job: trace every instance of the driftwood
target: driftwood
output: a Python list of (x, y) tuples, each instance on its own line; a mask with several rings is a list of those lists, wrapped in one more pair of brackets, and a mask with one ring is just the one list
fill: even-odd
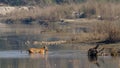
[(100, 51), (97, 50), (99, 46), (98, 44), (94, 47), (89, 49), (88, 52), (88, 60), (93, 63), (97, 65), (99, 67), (100, 67), (99, 63), (97, 61), (98, 56), (97, 56), (99, 52), (100, 52), (104, 49), (98, 50)]
[(113, 57), (120, 55), (119, 54), (119, 50), (118, 50), (114, 48), (113, 47), (110, 51), (110, 55)]
[(88, 56), (94, 57), (95, 55), (95, 58), (98, 54), (99, 53), (105, 49), (103, 48), (100, 50), (99, 51), (97, 50), (99, 46), (99, 44), (98, 44), (94, 47), (89, 49), (88, 52)]
[(111, 48), (106, 48), (104, 49), (109, 51), (107, 52), (102, 52), (103, 56), (110, 56), (115, 57), (120, 55), (120, 49), (119, 48), (115, 48), (109, 47)]

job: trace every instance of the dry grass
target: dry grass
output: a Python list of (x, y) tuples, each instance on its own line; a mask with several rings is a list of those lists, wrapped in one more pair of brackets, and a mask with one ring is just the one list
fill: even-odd
[(33, 9), (28, 11), (20, 10), (22, 11), (17, 11), (17, 10), (14, 12), (8, 15), (8, 18), (15, 20), (27, 18), (39, 19), (43, 20), (56, 21), (62, 18), (66, 18), (70, 17), (70, 16), (72, 12), (73, 11), (69, 11), (70, 9), (69, 5), (53, 5), (55, 6), (50, 6), (44, 7), (42, 8), (37, 6)]
[[(86, 18), (94, 18), (100, 15), (103, 19), (111, 21), (112, 19), (113, 21), (117, 19), (119, 20), (120, 12), (120, 7), (119, 9), (120, 4), (118, 3), (104, 2), (90, 1), (88, 0), (87, 2), (80, 4), (70, 4), (54, 5), (42, 7), (37, 6), (33, 9), (28, 11), (20, 10), (22, 11), (16, 11), (8, 15), (7, 18), (15, 20), (21, 20), (19, 19), (29, 18), (45, 20), (50, 21), (57, 21), (61, 19), (68, 19), (75, 18), (72, 15), (72, 14), (74, 11), (79, 13), (81, 12), (85, 12)], [(79, 34), (79, 37), (77, 37), (79, 41), (100, 40), (107, 42), (115, 42), (120, 41), (120, 33), (119, 28), (120, 28), (118, 24), (120, 23), (112, 22), (113, 23), (109, 22), (104, 22), (102, 23), (95, 24), (95, 26), (93, 28), (93, 32), (89, 33), (83, 33)]]
[(112, 22), (102, 22), (104, 23), (97, 24), (94, 29), (95, 34), (101, 34), (105, 37), (103, 39), (105, 40), (102, 40), (106, 43), (108, 43), (119, 42), (120, 40), (120, 30), (119, 32), (120, 26), (119, 28), (120, 23), (114, 22), (110, 23)]
[(102, 23), (98, 22), (100, 23), (94, 23), (92, 27), (91, 25), (92, 29), (91, 27), (92, 31), (93, 32), (88, 32), (86, 33), (82, 32), (84, 33), (75, 34), (75, 37), (74, 35), (72, 39), (75, 39), (72, 41), (79, 42), (98, 42), (107, 43), (111, 43), (120, 42), (120, 29), (119, 31), (120, 27), (120, 23), (118, 22), (100, 22)]
[(96, 16), (100, 15), (101, 16), (105, 19), (109, 19), (109, 20), (113, 18), (114, 20), (115, 17), (120, 15), (120, 7), (119, 9), (120, 4), (118, 3), (119, 4), (108, 2), (103, 2), (91, 1), (87, 1), (86, 3), (81, 6), (83, 6), (82, 9), (85, 13), (86, 11), (87, 16), (90, 17), (95, 15)]
[(28, 11), (20, 10), (22, 11), (16, 11), (12, 13), (9, 16), (8, 14), (8, 18), (15, 19), (21, 19), (30, 17), (33, 18), (37, 19), (35, 18), (46, 20), (54, 21), (58, 20), (62, 18), (64, 19), (65, 18), (73, 18), (72, 15), (72, 14), (74, 11), (79, 13), (81, 12), (85, 12), (85, 14), (87, 18), (96, 17), (99, 15), (103, 17), (102, 18), (111, 20), (114, 19), (118, 18), (120, 15), (120, 7), (119, 9), (120, 4), (119, 3), (115, 3), (105, 2), (105, 3), (94, 1), (90, 1), (88, 0), (87, 2), (79, 4), (73, 4), (75, 3), (71, 4), (55, 5), (47, 6), (43, 7), (35, 6), (35, 8)]

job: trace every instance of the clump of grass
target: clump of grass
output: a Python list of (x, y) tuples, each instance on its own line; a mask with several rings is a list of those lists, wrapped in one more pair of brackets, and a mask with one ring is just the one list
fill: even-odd
[(81, 33), (78, 35), (76, 36), (78, 36), (77, 39), (78, 37), (77, 41), (80, 42), (93, 42), (108, 43), (113, 43), (120, 42), (120, 29), (119, 31), (120, 27), (119, 28), (120, 24), (120, 23), (116, 22), (100, 22), (102, 23), (98, 22), (100, 23), (94, 23), (94, 26), (90, 29), (93, 31), (86, 33)]
[(120, 35), (119, 26), (118, 26), (115, 24), (109, 24), (111, 25), (107, 25), (110, 26), (108, 28), (107, 35), (108, 33), (108, 38), (106, 38), (106, 41), (109, 42), (116, 42), (120, 41)]
[(119, 28), (120, 30), (119, 23), (113, 22), (115, 23), (108, 22), (110, 23), (106, 22), (102, 22), (104, 23), (97, 24), (95, 28), (95, 32), (96, 34), (100, 34), (104, 35), (104, 36), (103, 40), (104, 38), (103, 42), (107, 43), (111, 43), (118, 42), (120, 41), (120, 33)]

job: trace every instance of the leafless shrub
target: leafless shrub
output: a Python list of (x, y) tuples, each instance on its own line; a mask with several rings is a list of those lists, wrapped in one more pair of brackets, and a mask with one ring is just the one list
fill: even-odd
[(100, 34), (104, 35), (104, 42), (107, 43), (111, 43), (120, 41), (120, 34), (119, 27), (120, 29), (119, 24), (120, 23), (112, 22), (114, 23), (109, 22), (105, 22), (103, 23), (97, 24), (95, 28), (95, 32), (96, 34)]

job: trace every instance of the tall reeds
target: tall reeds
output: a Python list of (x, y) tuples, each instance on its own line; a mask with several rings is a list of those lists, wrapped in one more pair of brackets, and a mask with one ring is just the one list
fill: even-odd
[(103, 37), (104, 40), (101, 40), (106, 43), (110, 43), (119, 42), (120, 40), (120, 29), (119, 31), (120, 27), (120, 23), (116, 22), (102, 22), (104, 23), (100, 23), (96, 25), (94, 29), (95, 33), (96, 34), (100, 34), (104, 36), (104, 39)]

